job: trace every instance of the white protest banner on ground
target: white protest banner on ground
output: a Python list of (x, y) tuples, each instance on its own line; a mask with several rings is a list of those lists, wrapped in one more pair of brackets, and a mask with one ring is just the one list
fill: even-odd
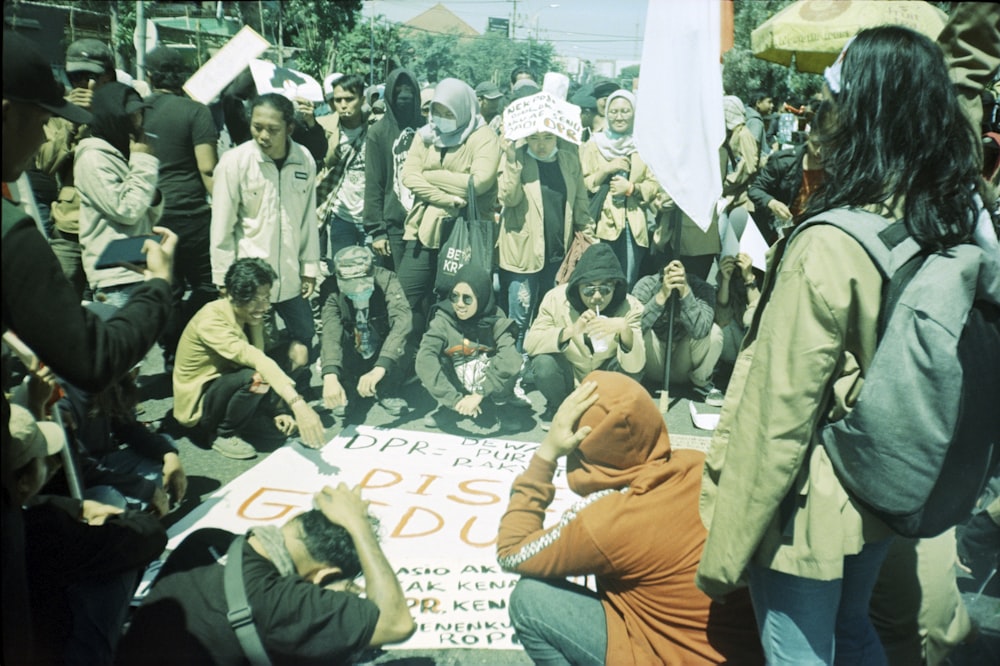
[[(371, 512), (381, 520), (381, 546), (399, 578), (419, 629), (409, 641), (394, 647), (409, 649), (472, 648), (517, 649), (507, 610), (509, 595), (518, 577), (501, 571), (494, 556), (497, 531), (514, 478), (526, 467), (538, 445), (521, 441), (464, 438), (445, 434), (381, 429), (362, 426), (345, 431), (318, 452), (296, 445), (287, 445), (209, 497), (204, 503), (170, 529), (168, 549), (173, 549), (194, 529), (216, 527), (239, 533), (258, 525), (281, 525), (299, 512), (310, 509), (313, 494), (326, 485), (361, 485), (363, 497), (371, 501)], [(562, 465), (555, 478), (556, 494), (547, 523), (553, 523), (579, 498), (567, 489)]]
[(302, 98), (314, 102), (322, 102), (324, 98), (321, 85), (317, 80), (305, 73), (285, 67), (279, 67), (273, 63), (265, 60), (256, 59), (248, 63), (256, 86), (258, 94), (273, 93), (278, 93), (292, 100)]
[(504, 135), (507, 140), (515, 141), (539, 132), (549, 132), (559, 137), (576, 144), (581, 144), (582, 127), (579, 107), (558, 99), (545, 91), (510, 102), (503, 114)]
[(212, 103), (226, 86), (231, 82), (247, 67), (249, 63), (266, 51), (271, 45), (265, 38), (248, 26), (245, 26), (235, 35), (184, 84), (183, 90), (193, 99), (206, 105)]

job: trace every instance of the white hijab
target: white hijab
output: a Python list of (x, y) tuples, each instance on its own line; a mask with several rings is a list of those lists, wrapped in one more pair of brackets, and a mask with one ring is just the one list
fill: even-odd
[(430, 121), (418, 131), (425, 144), (432, 144), (440, 148), (448, 148), (461, 145), (475, 130), (486, 123), (478, 111), (478, 100), (472, 87), (460, 80), (453, 78), (446, 78), (438, 83), (434, 89), (432, 105), (436, 103), (445, 107), (453, 113), (457, 122), (456, 130), (449, 133), (442, 133)]
[[(637, 151), (634, 141), (632, 128), (628, 133), (620, 134), (612, 130), (609, 121), (606, 130), (593, 136), (599, 151), (608, 161), (618, 157), (628, 158), (633, 153)], [(624, 90), (617, 90), (607, 97), (605, 109), (605, 115), (615, 99), (622, 98), (628, 101), (634, 112), (636, 105), (636, 98), (631, 92)]]

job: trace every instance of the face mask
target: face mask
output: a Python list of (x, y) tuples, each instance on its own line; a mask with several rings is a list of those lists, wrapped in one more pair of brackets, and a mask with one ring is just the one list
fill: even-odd
[(527, 153), (533, 158), (539, 161), (547, 162), (551, 162), (555, 160), (558, 150), (558, 145), (546, 156), (541, 156), (533, 152), (531, 148), (527, 148)]
[(449, 134), (456, 131), (458, 127), (458, 123), (456, 119), (432, 117), (432, 122), (441, 134)]
[(374, 291), (373, 287), (358, 292), (346, 294), (350, 298), (356, 307), (366, 307)]

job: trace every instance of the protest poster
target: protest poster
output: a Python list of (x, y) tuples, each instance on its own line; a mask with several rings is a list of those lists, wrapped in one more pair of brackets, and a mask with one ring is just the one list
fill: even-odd
[(248, 26), (245, 26), (235, 35), (184, 84), (183, 89), (191, 98), (206, 105), (212, 103), (227, 85), (246, 69), (250, 62), (265, 52), (271, 45), (265, 38)]
[(308, 74), (286, 67), (280, 67), (268, 61), (257, 59), (250, 62), (249, 65), (258, 94), (278, 93), (292, 100), (302, 98), (317, 103), (322, 102), (324, 98), (321, 84)]
[(766, 254), (769, 247), (752, 216), (743, 208), (738, 208), (728, 213), (724, 209), (724, 205), (720, 205), (718, 214), (719, 232), (722, 245), (720, 256), (733, 256), (741, 252), (751, 257), (752, 265), (762, 271), (766, 270)]
[[(363, 497), (371, 501), (371, 512), (381, 520), (381, 544), (400, 581), (418, 627), (415, 636), (394, 648), (407, 649), (477, 648), (514, 649), (518, 647), (506, 608), (517, 576), (500, 571), (495, 554), (497, 530), (514, 478), (526, 467), (538, 445), (534, 442), (467, 438), (443, 434), (357, 426), (347, 429), (318, 452), (295, 444), (287, 445), (224, 487), (169, 530), (168, 552), (195, 528), (216, 527), (239, 533), (258, 525), (281, 525), (298, 513), (311, 508), (312, 496), (325, 485), (361, 485)], [(554, 523), (579, 498), (567, 488), (562, 464), (555, 477), (556, 495), (546, 524)], [(155, 562), (145, 577), (139, 595), (144, 595), (159, 565)]]
[(515, 100), (506, 107), (503, 114), (504, 136), (513, 142), (539, 132), (549, 132), (575, 144), (581, 144), (582, 128), (579, 107), (558, 99), (546, 92), (540, 92), (533, 95)]

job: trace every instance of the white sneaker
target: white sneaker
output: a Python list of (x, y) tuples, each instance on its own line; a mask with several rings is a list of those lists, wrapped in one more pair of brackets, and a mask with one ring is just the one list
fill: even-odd
[(693, 387), (696, 394), (698, 394), (706, 405), (717, 407), (721, 407), (724, 402), (724, 393), (715, 387), (713, 383), (710, 382), (703, 387)]

